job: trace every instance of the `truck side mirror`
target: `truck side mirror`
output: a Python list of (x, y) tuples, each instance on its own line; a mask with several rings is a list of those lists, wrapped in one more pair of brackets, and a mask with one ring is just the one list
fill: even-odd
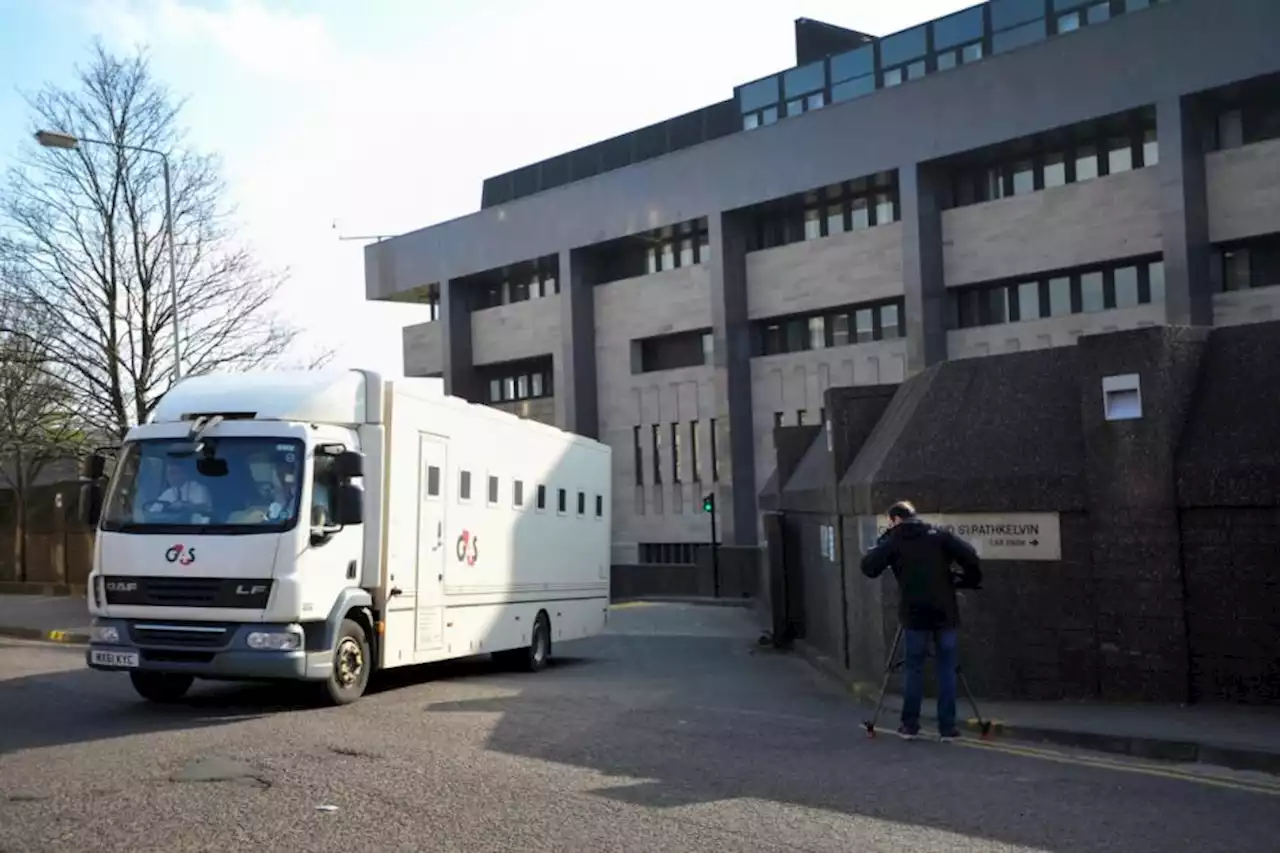
[(105, 474), (105, 457), (100, 453), (95, 452), (81, 461), (81, 478), (88, 480), (99, 480), (103, 478)]
[(79, 517), (82, 524), (89, 528), (96, 528), (100, 520), (103, 507), (103, 488), (101, 478), (96, 478), (80, 485), (79, 504)]
[(344, 483), (337, 488), (333, 522), (341, 526), (359, 524), (363, 522), (363, 488), (349, 483)]
[(348, 450), (337, 455), (334, 460), (333, 471), (339, 481), (346, 481), (363, 476), (363, 464), (364, 456), (360, 452)]

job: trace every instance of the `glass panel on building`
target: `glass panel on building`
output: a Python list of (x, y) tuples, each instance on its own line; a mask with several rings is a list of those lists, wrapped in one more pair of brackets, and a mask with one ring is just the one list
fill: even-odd
[(910, 80), (919, 79), (926, 75), (927, 69), (926, 64), (924, 60), (920, 60), (906, 65), (906, 79)]
[(754, 112), (779, 101), (778, 90), (778, 78), (774, 76), (748, 84), (739, 88), (739, 100), (742, 113)]
[(544, 396), (544, 389), (543, 374), (540, 372), (536, 372), (531, 375), (530, 387), (531, 397), (536, 398)]
[(758, 113), (749, 113), (743, 117), (743, 126), (744, 130), (749, 130), (758, 127), (760, 123), (760, 117)]
[(1049, 287), (1049, 316), (1061, 316), (1068, 315), (1072, 312), (1071, 297), (1071, 283), (1069, 278), (1064, 276), (1050, 279), (1048, 283)]
[(957, 55), (955, 51), (948, 51), (940, 53), (936, 56), (936, 66), (939, 71), (949, 70), (957, 66)]
[(799, 352), (807, 349), (808, 334), (806, 321), (800, 319), (794, 319), (786, 322), (786, 351), (791, 352)]
[(927, 26), (923, 25), (885, 37), (880, 40), (880, 52), (882, 65), (899, 65), (921, 57), (927, 52)]
[(1151, 302), (1155, 304), (1163, 303), (1165, 296), (1165, 284), (1164, 265), (1162, 260), (1151, 262), (1148, 267)]
[(680, 242), (679, 266), (683, 267), (690, 266), (695, 263), (695, 259), (694, 244), (692, 238), (683, 238)]
[(880, 306), (880, 315), (882, 335), (882, 339), (897, 339), (902, 337), (900, 314), (898, 305), (894, 304)]
[(852, 230), (862, 230), (870, 227), (870, 216), (867, 197), (859, 197), (852, 200)]
[(874, 74), (841, 82), (832, 86), (832, 102), (838, 102), (844, 101), (869, 94), (875, 91), (875, 85)]
[(1110, 20), (1111, 16), (1110, 2), (1101, 2), (1093, 5), (1088, 8), (1086, 17), (1089, 24), (1098, 24)]
[(818, 239), (821, 235), (821, 228), (820, 211), (816, 208), (810, 208), (805, 210), (804, 219), (804, 239), (809, 240)]
[(521, 375), (516, 378), (516, 399), (527, 399), (529, 396), (529, 379), (528, 375)]
[(987, 289), (988, 322), (995, 324), (1005, 323), (1009, 321), (1009, 288), (1005, 286), (998, 286)]
[(872, 341), (874, 338), (874, 318), (872, 309), (871, 308), (857, 310), (854, 315), (855, 331), (855, 342), (860, 343)]
[(842, 313), (832, 315), (832, 346), (844, 346), (848, 344), (850, 332), (849, 327), (849, 318), (848, 314)]
[(902, 72), (902, 68), (884, 69), (883, 76), (883, 83), (884, 87), (890, 87), (898, 85), (903, 81)]
[(819, 61), (787, 70), (783, 75), (784, 97), (789, 99), (807, 94), (825, 87), (825, 70), (823, 61)]
[(1044, 0), (992, 0), (988, 5), (990, 10), (991, 24), (993, 30), (1004, 30), (1013, 26), (1030, 22), (1043, 17), (1045, 9)]
[(1082, 313), (1095, 313), (1105, 310), (1104, 285), (1104, 278), (1101, 272), (1083, 273), (1080, 278), (1081, 284)]
[(1042, 40), (1046, 37), (1046, 23), (1044, 18), (1036, 21), (994, 34), (992, 38), (993, 52), (1000, 53), (1012, 50), (1035, 43)]
[(1248, 290), (1250, 286), (1250, 263), (1249, 250), (1245, 248), (1235, 248), (1223, 252), (1223, 290), (1228, 291)]
[(1066, 14), (1060, 15), (1057, 20), (1057, 29), (1060, 34), (1074, 31), (1080, 28), (1081, 24), (1080, 12), (1072, 12)]
[(1019, 313), (1019, 320), (1024, 321), (1039, 319), (1041, 315), (1039, 282), (1031, 281), (1018, 284), (1017, 290)]
[(1129, 171), (1133, 169), (1133, 154), (1131, 142), (1128, 138), (1121, 137), (1110, 140), (1108, 148), (1108, 174), (1115, 174)]
[(895, 222), (895, 217), (894, 204), (891, 196), (886, 193), (877, 193), (875, 196), (876, 205), (875, 210), (876, 224), (880, 225)]
[(1125, 308), (1137, 306), (1139, 302), (1138, 286), (1139, 280), (1137, 267), (1129, 266), (1117, 268), (1114, 272), (1114, 283), (1116, 308)]
[(932, 22), (934, 45), (936, 51), (955, 47), (965, 43), (981, 39), (983, 35), (983, 10), (979, 5), (966, 10)]
[(761, 111), (761, 123), (764, 125), (770, 125), (778, 121), (779, 113), (777, 106), (771, 106)]
[(1044, 174), (1044, 189), (1066, 185), (1066, 170), (1065, 155), (1061, 152), (1052, 152), (1045, 155), (1043, 174)]
[(815, 316), (808, 319), (809, 335), (809, 349), (820, 349), (824, 348), (826, 344), (825, 327), (825, 318), (822, 316)]
[(516, 389), (514, 377), (507, 377), (503, 379), (503, 397), (504, 401), (510, 401), (516, 399), (515, 395)]
[(814, 110), (825, 106), (825, 96), (823, 92), (817, 92), (807, 96), (805, 100), (806, 110)]
[(873, 45), (866, 45), (847, 52), (833, 56), (830, 60), (830, 71), (833, 84), (872, 74), (874, 70), (874, 50)]
[(969, 63), (982, 59), (984, 54), (982, 42), (978, 42), (965, 46), (962, 50), (962, 62)]
[(663, 243), (661, 247), (660, 260), (660, 270), (669, 270), (675, 268), (675, 248), (672, 242), (668, 241)]
[(500, 379), (494, 379), (489, 381), (489, 402), (500, 402), (502, 398), (502, 383)]
[(1077, 182), (1096, 178), (1099, 174), (1099, 162), (1096, 148), (1092, 145), (1082, 145), (1077, 148), (1075, 165), (1076, 177)]
[(844, 232), (844, 211), (842, 205), (829, 205), (826, 210), (827, 235), (834, 235)]
[(1028, 159), (1016, 162), (1013, 166), (1012, 171), (1013, 195), (1019, 195), (1029, 194), (1035, 191), (1034, 180), (1034, 162)]

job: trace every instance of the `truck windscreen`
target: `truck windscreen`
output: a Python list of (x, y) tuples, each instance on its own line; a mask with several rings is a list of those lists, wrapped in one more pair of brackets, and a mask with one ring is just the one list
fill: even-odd
[(107, 531), (150, 533), (197, 531), (205, 533), (246, 533), (288, 530), (296, 524), (304, 474), (305, 447), (298, 440), (263, 437), (203, 438), (197, 445), (177, 440), (142, 440), (125, 445), (104, 508), (101, 527)]

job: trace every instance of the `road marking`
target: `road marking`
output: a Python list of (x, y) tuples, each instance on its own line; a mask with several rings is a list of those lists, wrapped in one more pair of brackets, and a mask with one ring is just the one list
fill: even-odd
[(1061, 752), (1033, 747), (964, 739), (960, 739), (952, 742), (966, 747), (1081, 766), (1123, 771), (1176, 780), (1210, 785), (1231, 789), (1280, 797), (1280, 778), (1275, 784), (1233, 780), (1134, 761), (1112, 759), (1100, 756), (1073, 756)]
[(632, 601), (630, 602), (623, 602), (609, 605), (609, 609), (614, 610), (629, 609), (643, 607), (651, 607), (656, 605), (652, 602), (638, 601)]

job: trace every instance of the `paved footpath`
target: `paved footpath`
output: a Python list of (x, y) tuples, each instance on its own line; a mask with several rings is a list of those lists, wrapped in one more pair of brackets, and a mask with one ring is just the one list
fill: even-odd
[(0, 636), (68, 642), (86, 642), (91, 619), (85, 598), (80, 596), (0, 595)]
[(1280, 833), (1280, 780), (1259, 774), (1158, 764), (1004, 742), (943, 744), (865, 738), (858, 726), (863, 710), (798, 657), (757, 651), (753, 622), (741, 609), (664, 606), (616, 609), (608, 636), (556, 646), (558, 664), (538, 675), (501, 672), (485, 661), (432, 667), (386, 677), (377, 692), (347, 709), (310, 709), (294, 691), (274, 687), (198, 686), (186, 704), (158, 708), (137, 701), (123, 676), (86, 671), (78, 648), (0, 640), (0, 851), (227, 851), (261, 846), (322, 850), (567, 851), (1020, 851), (1139, 853), (1176, 850), (1274, 853)]

